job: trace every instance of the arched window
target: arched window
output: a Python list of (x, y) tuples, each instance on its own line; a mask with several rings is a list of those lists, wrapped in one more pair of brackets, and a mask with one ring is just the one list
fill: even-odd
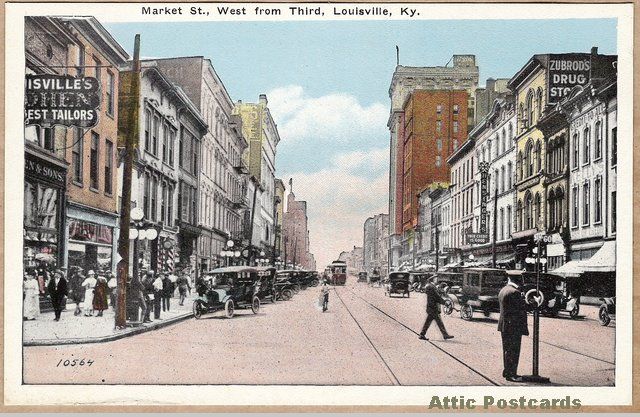
[(517, 204), (516, 213), (516, 227), (519, 231), (523, 230), (523, 216), (524, 212), (523, 207), (522, 200), (518, 200)]
[(536, 158), (535, 165), (535, 170), (537, 170), (533, 172), (538, 172), (542, 170), (541, 161), (541, 143), (539, 140), (536, 142), (535, 153), (535, 160)]
[(537, 91), (537, 98), (536, 102), (537, 106), (537, 116), (538, 120), (542, 115), (543, 103), (543, 95), (542, 88), (539, 87)]
[(600, 159), (602, 156), (602, 124), (599, 120), (595, 125), (595, 132), (594, 155), (594, 160)]
[(506, 236), (508, 239), (511, 235), (511, 223), (512, 219), (511, 218), (512, 214), (511, 212), (512, 210), (510, 204), (508, 207), (507, 205), (506, 223), (507, 221), (506, 228)]
[(532, 225), (532, 197), (530, 193), (529, 193), (525, 196), (524, 211), (524, 224), (525, 230), (531, 229)]
[(555, 193), (553, 190), (549, 193), (548, 197), (548, 201), (549, 221), (549, 228), (553, 230), (555, 228), (556, 222), (556, 216), (555, 197)]
[(578, 133), (573, 134), (572, 145), (572, 155), (573, 153), (572, 160), (572, 168), (576, 168), (578, 167), (579, 157), (579, 138)]
[(533, 175), (533, 167), (534, 159), (532, 154), (533, 150), (533, 144), (531, 140), (530, 139), (526, 146), (526, 152), (525, 156), (526, 160), (525, 162), (526, 170), (526, 177)]
[(502, 130), (502, 134), (501, 139), (502, 137), (502, 143), (501, 147), (503, 154), (508, 149), (507, 144), (506, 133), (504, 127)]
[(500, 193), (504, 192), (505, 190), (505, 167), (504, 164), (501, 168), (500, 183)]
[(496, 156), (494, 157), (498, 158), (501, 153), (501, 139), (499, 133), (496, 137)]
[[(513, 127), (511, 123), (510, 122), (508, 126), (509, 136), (509, 140), (512, 141), (513, 141), (514, 137), (513, 132)], [(512, 145), (511, 143), (510, 146)]]
[(523, 159), (523, 155), (521, 151), (518, 154), (516, 165), (517, 173), (517, 181), (521, 181), (523, 178), (523, 171), (524, 173), (523, 167), (524, 163)]
[(583, 164), (586, 164), (590, 162), (590, 131), (588, 127), (584, 129), (583, 134)]
[(512, 168), (512, 162), (508, 162), (507, 167), (507, 190), (511, 190), (512, 186), (512, 177), (513, 173)]
[(501, 208), (500, 210), (499, 225), (499, 240), (503, 240), (504, 238), (504, 225), (505, 227), (504, 220), (504, 208)]
[(533, 90), (529, 90), (526, 103), (527, 103), (527, 110), (526, 108), (527, 114), (527, 128), (529, 128), (533, 125), (534, 121), (534, 95)]

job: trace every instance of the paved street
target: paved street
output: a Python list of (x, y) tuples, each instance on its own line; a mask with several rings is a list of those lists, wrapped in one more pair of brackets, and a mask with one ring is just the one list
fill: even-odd
[[(106, 343), (80, 345), (24, 347), (24, 382), (30, 383), (243, 384), (452, 385), (519, 385), (506, 382), (501, 376), (502, 364), (500, 336), (496, 330), (497, 314), (487, 319), (480, 315), (471, 322), (464, 322), (456, 312), (444, 318), (448, 331), (456, 338), (445, 342), (434, 324), (427, 335), (431, 341), (419, 341), (416, 334), (424, 319), (424, 294), (415, 293), (409, 298), (387, 298), (381, 288), (370, 288), (350, 277), (346, 286), (331, 290), (329, 312), (323, 313), (315, 306), (319, 288), (311, 288), (296, 295), (290, 301), (264, 305), (257, 317), (249, 310), (239, 310), (233, 319), (225, 319), (216, 314), (198, 320), (192, 319), (158, 330)], [(595, 319), (593, 307), (583, 306), (585, 317), (578, 320), (545, 318), (541, 320), (541, 358), (540, 373), (560, 385), (589, 386), (614, 385), (615, 326), (601, 327)], [(524, 339), (519, 372), (526, 375), (531, 369), (531, 337)], [(91, 366), (64, 367), (59, 360), (74, 359), (94, 360)]]

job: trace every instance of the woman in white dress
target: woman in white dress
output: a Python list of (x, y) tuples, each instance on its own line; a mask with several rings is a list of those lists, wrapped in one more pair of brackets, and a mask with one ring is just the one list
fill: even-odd
[(83, 282), (81, 286), (85, 288), (84, 307), (84, 316), (93, 316), (93, 307), (94, 289), (97, 283), (95, 272), (91, 270), (87, 273), (87, 278)]
[(23, 315), (26, 320), (35, 320), (40, 313), (39, 300), (39, 286), (38, 281), (36, 276), (27, 275), (26, 281), (24, 281), (23, 286), (25, 297), (23, 306), (24, 310)]

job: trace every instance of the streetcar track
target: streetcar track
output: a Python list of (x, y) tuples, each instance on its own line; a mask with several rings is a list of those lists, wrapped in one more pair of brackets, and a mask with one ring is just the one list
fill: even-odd
[[(471, 366), (451, 353), (444, 349), (440, 346), (434, 343), (430, 340), (426, 340), (429, 344), (448, 356), (468, 369), (474, 373), (478, 375), (487, 381), (491, 384), (495, 386), (501, 386), (501, 385)], [(372, 308), (384, 315), (398, 324), (416, 335), (420, 334), (414, 330), (397, 319), (363, 298), (358, 295), (352, 290), (348, 288), (348, 291)], [(336, 295), (338, 292), (336, 289)]]
[(386, 368), (388, 372), (392, 377), (392, 382), (396, 385), (402, 385), (397, 377), (391, 368), (377, 348), (375, 346), (358, 321), (355, 317), (351, 312), (337, 290), (336, 290), (334, 286), (334, 292), (345, 308), (366, 339), (377, 355)]

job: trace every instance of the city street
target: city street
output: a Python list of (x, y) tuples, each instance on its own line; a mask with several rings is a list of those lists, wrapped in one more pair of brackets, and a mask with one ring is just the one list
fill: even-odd
[[(463, 321), (457, 312), (444, 317), (445, 326), (455, 338), (444, 342), (434, 322), (427, 335), (429, 341), (418, 340), (417, 334), (424, 319), (425, 294), (412, 293), (410, 298), (387, 298), (381, 288), (372, 288), (350, 276), (346, 286), (333, 289), (330, 293), (329, 310), (323, 314), (316, 304), (320, 288), (310, 288), (297, 294), (289, 301), (263, 305), (257, 316), (249, 310), (239, 310), (233, 319), (222, 318), (219, 313), (206, 316), (199, 320), (192, 319), (158, 330), (107, 343), (59, 346), (24, 347), (24, 382), (28, 384), (40, 383), (171, 384), (306, 384), (355, 385), (522, 385), (508, 382), (502, 378), (502, 354), (496, 314), (487, 319), (478, 314), (472, 322)], [(541, 318), (540, 374), (551, 378), (552, 384), (579, 386), (610, 386), (614, 384), (615, 325), (601, 327), (595, 319), (595, 307), (583, 306), (584, 316), (576, 321), (568, 318)], [(531, 336), (523, 339), (519, 373), (528, 374), (531, 370)], [(67, 359), (92, 360), (92, 365), (66, 367), (59, 362)]]

